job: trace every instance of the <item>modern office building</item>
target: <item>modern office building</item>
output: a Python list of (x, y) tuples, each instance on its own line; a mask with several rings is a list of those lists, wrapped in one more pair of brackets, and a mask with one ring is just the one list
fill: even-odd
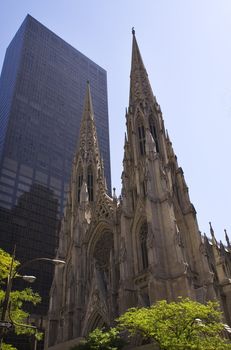
[[(0, 219), (1, 225), (0, 246), (10, 252), (16, 242), (16, 256), (21, 262), (38, 257), (44, 256), (54, 257), (57, 244), (57, 230), (64, 206), (72, 164), (72, 159), (75, 152), (80, 123), (82, 116), (83, 103), (87, 82), (90, 81), (101, 156), (103, 157), (108, 189), (110, 194), (110, 160), (106, 71), (74, 48), (29, 15), (27, 16), (7, 49), (0, 80)], [(37, 281), (33, 288), (38, 290), (44, 300), (38, 311), (45, 315), (48, 303), (49, 286), (51, 281), (52, 267), (48, 264), (31, 265), (32, 270), (26, 271), (36, 274)]]

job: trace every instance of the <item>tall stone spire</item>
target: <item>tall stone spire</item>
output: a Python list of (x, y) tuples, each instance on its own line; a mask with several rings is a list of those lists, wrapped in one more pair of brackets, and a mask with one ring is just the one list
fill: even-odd
[(74, 165), (72, 173), (72, 211), (76, 212), (77, 203), (95, 202), (97, 193), (99, 188), (106, 192), (106, 187), (103, 168), (103, 164), (101, 160), (94, 117), (93, 107), (89, 82), (87, 82), (87, 86), (84, 104), (83, 113), (80, 130), (78, 146), (74, 160)]
[[(150, 300), (153, 301), (160, 296), (153, 294), (153, 290), (160, 290), (156, 286), (164, 281), (161, 288), (166, 289), (165, 299), (172, 298), (174, 293), (180, 295), (184, 294), (196, 298), (200, 287), (206, 286), (203, 298), (211, 298), (214, 292), (209, 278), (210, 274), (208, 263), (204, 255), (199, 255), (200, 248), (202, 243), (194, 208), (190, 201), (187, 187), (182, 170), (178, 165), (169, 136), (166, 134), (161, 110), (152, 91), (147, 72), (144, 65), (136, 39), (135, 32), (133, 28), (132, 56), (130, 82), (130, 96), (128, 112), (126, 114), (127, 136), (124, 158), (123, 187), (122, 226), (128, 233), (131, 227), (137, 228), (139, 220), (147, 223), (147, 238), (148, 259), (150, 267), (155, 265), (155, 272), (148, 283), (153, 284), (153, 289), (149, 291)], [(139, 248), (139, 243), (132, 236), (131, 241), (127, 243), (127, 252), (130, 246)], [(133, 254), (138, 262), (137, 272), (142, 268), (142, 262), (139, 261), (141, 253), (135, 251)], [(176, 278), (174, 292), (170, 291), (169, 286), (173, 278)], [(128, 281), (133, 271), (131, 267), (124, 279)], [(135, 231), (134, 237), (138, 237), (139, 232)], [(130, 241), (125, 233), (124, 240)], [(191, 272), (196, 283), (192, 282)], [(151, 213), (156, 213), (154, 217)]]
[(133, 38), (132, 47), (132, 59), (131, 63), (130, 84), (130, 106), (131, 106), (138, 100), (150, 99), (155, 99), (152, 91), (147, 72), (144, 65), (140, 52), (137, 42), (134, 29), (132, 29)]
[(89, 82), (87, 82), (87, 88), (84, 105), (83, 114), (80, 130), (80, 134), (79, 141), (78, 151), (84, 161), (89, 161), (94, 159), (100, 165), (100, 159), (98, 142), (96, 128), (94, 120), (94, 114), (91, 95)]

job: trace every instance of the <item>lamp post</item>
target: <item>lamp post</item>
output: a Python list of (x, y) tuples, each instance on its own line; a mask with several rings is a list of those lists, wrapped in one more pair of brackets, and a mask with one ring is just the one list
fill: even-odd
[[(2, 346), (3, 338), (4, 328), (10, 328), (10, 322), (7, 322), (6, 317), (9, 312), (10, 292), (11, 294), (13, 280), (19, 272), (20, 270), (33, 263), (39, 261), (45, 261), (50, 262), (56, 265), (64, 265), (65, 261), (58, 259), (54, 259), (43, 257), (35, 258), (27, 261), (14, 270), (13, 266), (14, 264), (16, 247), (14, 247), (11, 262), (9, 273), (7, 277), (7, 282), (5, 294), (4, 299), (2, 305), (2, 311), (0, 323), (1, 326), (0, 331), (0, 350), (2, 350)], [(36, 277), (35, 276), (31, 276), (23, 275), (25, 276), (20, 276), (22, 279), (26, 281), (31, 283), (35, 281)], [(28, 325), (24, 325), (25, 327), (32, 328), (32, 326)], [(13, 326), (14, 322), (13, 323), (13, 319), (11, 325)], [(22, 325), (20, 324), (20, 326), (24, 326)], [(35, 328), (34, 325), (33, 328)]]

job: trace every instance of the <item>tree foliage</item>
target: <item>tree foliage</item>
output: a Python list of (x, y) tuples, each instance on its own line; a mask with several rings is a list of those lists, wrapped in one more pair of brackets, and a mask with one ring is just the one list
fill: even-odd
[(71, 350), (117, 350), (122, 349), (123, 345), (124, 347), (125, 342), (124, 340), (120, 338), (118, 329), (114, 328), (109, 329), (111, 330), (105, 331), (97, 328), (87, 336), (86, 340), (82, 341), (80, 344), (72, 348)]
[(128, 331), (131, 336), (140, 335), (144, 339), (149, 339), (158, 343), (161, 349), (168, 350), (216, 350), (220, 350), (231, 349), (231, 343), (221, 335), (224, 330), (224, 326), (221, 320), (221, 313), (217, 302), (209, 302), (205, 305), (186, 299), (179, 298), (178, 302), (174, 302), (168, 303), (164, 300), (160, 301), (148, 308), (131, 308), (117, 320), (120, 329)]
[(2, 350), (17, 350), (15, 347), (9, 344), (3, 343), (2, 346)]
[[(13, 290), (10, 294), (10, 314), (8, 311), (6, 317), (6, 321), (12, 321), (16, 323), (14, 330), (17, 335), (22, 334), (36, 334), (37, 339), (41, 339), (42, 334), (37, 332), (36, 329), (30, 328), (25, 327), (17, 324), (25, 324), (26, 320), (30, 314), (23, 309), (24, 305), (29, 302), (35, 305), (39, 303), (41, 299), (38, 293), (34, 293), (31, 288), (27, 288), (23, 290)], [(2, 315), (2, 310), (3, 302), (5, 297), (5, 293), (7, 281), (7, 277), (9, 274), (12, 258), (10, 255), (0, 248), (0, 310), (0, 315)], [(8, 344), (3, 344), (3, 350), (14, 350), (15, 348)], [(13, 273), (20, 265), (19, 261), (14, 261), (13, 266)], [(21, 277), (16, 274), (15, 278)]]
[(117, 327), (112, 328), (108, 331), (97, 329), (90, 333), (84, 341), (70, 350), (111, 350), (122, 349), (124, 344), (120, 337), (121, 332), (128, 332), (131, 337), (137, 337), (142, 339), (147, 342), (153, 343), (153, 348), (156, 348), (154, 344), (158, 344), (161, 350), (231, 350), (231, 343), (228, 339), (224, 338), (224, 325), (221, 320), (221, 314), (218, 303), (210, 301), (205, 305), (192, 300), (179, 298), (178, 302), (173, 302), (169, 303), (164, 300), (158, 302), (150, 307), (144, 308), (131, 308), (117, 319)]
[[(2, 249), (0, 247), (0, 285), (4, 284), (4, 280), (7, 278), (9, 271), (10, 266), (12, 259), (11, 255), (6, 252)], [(19, 267), (19, 262), (15, 260), (13, 265), (13, 269), (15, 269), (18, 265)]]

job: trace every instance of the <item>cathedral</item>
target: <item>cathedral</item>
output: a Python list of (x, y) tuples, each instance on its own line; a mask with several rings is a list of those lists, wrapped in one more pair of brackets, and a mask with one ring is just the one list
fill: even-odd
[(87, 87), (78, 147), (74, 159), (67, 203), (60, 230), (57, 256), (67, 261), (64, 267), (56, 267), (50, 294), (50, 306), (48, 316), (48, 330), (46, 338), (46, 349), (69, 349), (71, 345), (97, 327), (113, 325), (114, 319), (133, 306), (148, 306), (161, 299), (176, 300), (178, 296), (189, 297), (202, 303), (214, 299), (219, 299), (227, 323), (231, 324), (231, 245), (226, 232), (226, 246), (217, 241), (211, 224), (210, 228), (211, 238), (201, 236), (198, 226), (195, 209), (190, 200), (187, 186), (182, 168), (178, 164), (170, 138), (166, 131), (160, 107), (153, 93), (133, 29), (132, 59), (131, 66), (129, 107), (126, 112), (126, 131), (124, 149), (121, 196), (117, 198), (115, 193), (111, 198), (107, 192), (103, 161), (100, 155), (89, 82)]

